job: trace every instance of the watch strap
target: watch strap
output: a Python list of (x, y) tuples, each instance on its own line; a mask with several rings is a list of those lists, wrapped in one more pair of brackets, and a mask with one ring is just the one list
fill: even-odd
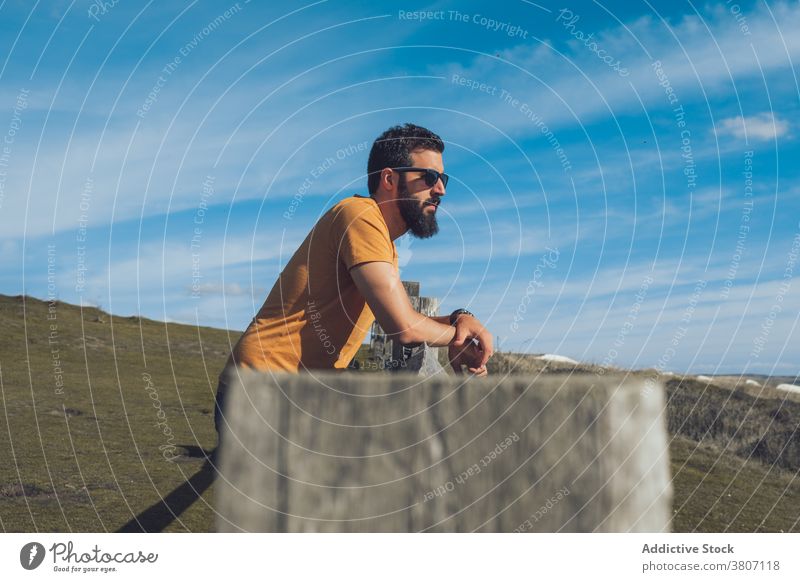
[(451, 313), (449, 317), (449, 321), (451, 326), (455, 326), (457, 318), (461, 315), (468, 315), (474, 317), (474, 314), (466, 309), (460, 308), (455, 310)]

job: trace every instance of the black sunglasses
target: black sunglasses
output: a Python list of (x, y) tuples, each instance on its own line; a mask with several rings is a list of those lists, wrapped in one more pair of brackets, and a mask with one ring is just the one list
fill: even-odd
[(424, 173), (423, 179), (428, 187), (434, 187), (440, 178), (441, 179), (444, 187), (446, 188), (449, 179), (448, 175), (429, 168), (411, 167), (398, 167), (390, 169), (399, 172), (408, 172), (415, 171)]

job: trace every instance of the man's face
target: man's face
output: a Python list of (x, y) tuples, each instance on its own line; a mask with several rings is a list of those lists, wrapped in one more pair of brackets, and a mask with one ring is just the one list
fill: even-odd
[[(429, 238), (438, 232), (438, 226), (436, 215), (440, 199), (446, 193), (441, 179), (432, 187), (427, 186), (422, 172), (399, 172), (398, 205), (401, 214), (412, 234), (419, 238)], [(430, 150), (418, 150), (411, 153), (412, 167), (430, 168), (440, 172), (444, 171), (441, 153)]]

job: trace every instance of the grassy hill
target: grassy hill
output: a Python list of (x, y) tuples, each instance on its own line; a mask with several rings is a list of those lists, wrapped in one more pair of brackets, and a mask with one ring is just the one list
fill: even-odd
[[(213, 425), (213, 400), (217, 376), (240, 332), (113, 316), (97, 309), (0, 295), (0, 324), (6, 331), (0, 339), (0, 524), (2, 531), (117, 531), (146, 510), (159, 514), (167, 531), (210, 531), (213, 523), (213, 486), (207, 476), (197, 474), (217, 440)], [(800, 404), (769, 387), (757, 390), (743, 379), (716, 383), (700, 382), (695, 378), (662, 377), (668, 388), (671, 461), (675, 491), (674, 531), (799, 531), (800, 481), (794, 477), (800, 467)], [(594, 370), (590, 367), (548, 363), (526, 356), (503, 353), (491, 360), (491, 373), (516, 372), (562, 374)], [(160, 501), (182, 485), (181, 493), (172, 495), (194, 501), (176, 519)], [(636, 371), (633, 375), (652, 375), (653, 371)], [(203, 491), (196, 502), (191, 490)], [(363, 349), (356, 358), (368, 357)]]
[[(95, 309), (59, 303), (53, 308), (48, 303), (30, 298), (0, 296), (0, 324), (6, 332), (0, 338), (0, 387), (3, 409), (0, 418), (0, 527), (7, 531), (114, 531), (148, 506), (160, 500), (202, 466), (201, 449), (210, 450), (217, 444), (213, 423), (213, 396), (218, 375), (239, 332), (168, 324), (137, 318), (118, 318)], [(170, 531), (208, 531), (212, 525), (211, 490), (207, 490), (201, 499), (172, 524)], [(173, 463), (165, 459), (165, 452), (170, 458), (179, 455)]]

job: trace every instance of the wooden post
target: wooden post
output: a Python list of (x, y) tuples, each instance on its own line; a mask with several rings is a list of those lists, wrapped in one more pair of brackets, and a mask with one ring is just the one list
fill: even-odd
[(225, 415), (231, 429), (223, 432), (220, 453), (220, 476), (216, 484), (219, 531), (309, 532), (437, 531), (441, 532), (670, 531), (671, 497), (663, 387), (635, 379), (592, 375), (474, 378), (441, 375), (425, 379), (409, 374), (367, 375), (352, 373), (270, 375), (239, 369), (234, 372)]
[[(415, 346), (405, 346), (388, 338), (386, 334), (376, 320), (372, 327), (371, 351), (373, 357), (382, 363), (382, 367), (388, 370), (410, 372), (425, 376), (429, 376), (443, 371), (438, 361), (438, 349), (422, 344)], [(429, 297), (420, 297), (420, 283), (412, 281), (402, 281), (413, 308), (420, 313), (429, 316), (438, 316), (439, 303), (437, 298)]]

